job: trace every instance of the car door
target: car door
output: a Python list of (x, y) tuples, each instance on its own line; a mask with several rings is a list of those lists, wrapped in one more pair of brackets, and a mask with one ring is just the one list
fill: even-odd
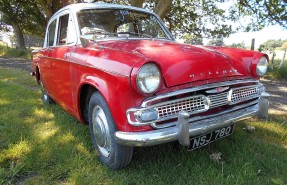
[(40, 75), (40, 79), (42, 82), (44, 87), (49, 94), (51, 94), (51, 89), (52, 85), (51, 81), (51, 77), (55, 75), (52, 74), (51, 67), (51, 59), (49, 55), (51, 50), (53, 50), (55, 42), (56, 34), (57, 18), (55, 18), (50, 21), (49, 22), (47, 29), (44, 46), (42, 50), (41, 51), (42, 55), (41, 55), (39, 64)]
[(72, 17), (68, 11), (64, 11), (58, 17), (56, 33), (57, 33), (55, 44), (55, 46), (51, 48), (49, 52), (51, 76), (49, 80), (50, 85), (49, 90), (50, 88), (50, 95), (64, 108), (70, 111), (73, 111), (72, 93), (70, 68), (71, 64), (69, 60), (70, 56), (71, 49), (76, 43), (77, 37), (74, 24)]

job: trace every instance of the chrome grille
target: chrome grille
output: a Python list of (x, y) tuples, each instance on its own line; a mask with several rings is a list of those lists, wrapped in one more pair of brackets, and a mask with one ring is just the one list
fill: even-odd
[[(238, 104), (244, 101), (244, 103), (227, 109), (228, 111), (234, 109), (234, 107), (238, 108), (240, 107), (249, 106), (250, 102), (245, 102), (249, 100), (254, 104), (259, 101), (257, 100), (261, 93), (260, 88), (262, 84), (256, 80), (250, 79), (244, 80), (235, 80), (224, 82), (209, 84), (186, 89), (179, 90), (172, 92), (167, 93), (148, 98), (142, 102), (141, 106), (136, 108), (131, 108), (126, 111), (127, 117), (129, 123), (136, 126), (150, 124), (155, 128), (164, 128), (175, 125), (175, 121), (170, 120), (178, 117), (178, 111), (184, 110), (188, 112), (192, 115), (191, 117), (205, 118), (213, 115), (213, 113), (209, 115), (195, 116), (195, 114), (219, 107), (230, 105)], [(156, 109), (158, 113), (158, 119), (154, 121), (146, 122), (140, 122), (135, 116), (137, 113), (152, 109)], [(217, 93), (217, 91), (221, 89), (220, 87), (230, 87), (230, 89), (226, 89), (226, 91)], [(193, 97), (187, 94), (198, 94)], [(243, 84), (254, 84), (247, 86)], [(233, 87), (236, 85), (240, 85), (240, 87)], [(170, 121), (163, 123), (163, 121), (167, 121), (168, 120)], [(183, 97), (185, 98), (179, 98), (179, 96)], [(210, 92), (215, 94), (209, 94)], [(204, 90), (206, 94), (208, 95), (204, 94)]]
[(175, 116), (178, 112), (182, 110), (192, 113), (202, 112), (208, 109), (208, 108), (206, 105), (206, 97), (202, 96), (198, 96), (194, 97), (190, 97), (178, 100), (173, 101), (166, 104), (161, 105), (156, 107), (158, 111), (159, 119), (163, 119)]
[[(186, 98), (169, 101), (168, 102), (153, 106), (154, 107), (158, 110), (159, 120), (166, 120), (177, 116), (178, 112), (182, 110), (186, 111), (192, 114), (203, 112), (209, 109), (220, 107), (225, 105), (234, 104), (244, 101), (252, 99), (258, 97), (258, 90), (257, 86), (246, 86), (248, 87), (233, 88), (228, 91), (220, 93), (207, 96), (207, 97), (203, 95), (190, 97)], [(229, 93), (230, 94), (230, 90), (232, 93), (230, 98), (228, 98)], [(207, 103), (208, 99), (211, 102)], [(231, 102), (230, 100), (231, 97)]]
[(231, 102), (234, 103), (240, 102), (243, 101), (250, 99), (251, 99), (258, 96), (258, 88), (255, 86), (251, 86), (247, 87), (239, 88), (233, 89), (233, 90), (231, 98)]
[(212, 95), (208, 96), (208, 97), (210, 100), (210, 108), (213, 108), (225, 105), (228, 103), (227, 98), (228, 92), (223, 92), (223, 93)]

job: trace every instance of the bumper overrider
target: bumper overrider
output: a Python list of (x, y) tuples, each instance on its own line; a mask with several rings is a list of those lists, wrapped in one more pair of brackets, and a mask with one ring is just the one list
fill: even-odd
[[(156, 128), (155, 130), (143, 132), (127, 132), (117, 131), (115, 134), (115, 138), (118, 143), (122, 145), (135, 146), (150, 146), (169, 142), (178, 140), (180, 144), (187, 146), (190, 144), (190, 137), (192, 137), (208, 133), (221, 128), (231, 125), (235, 124), (235, 122), (255, 116), (262, 119), (266, 119), (268, 116), (269, 101), (268, 100), (269, 94), (265, 92), (263, 85), (258, 82), (257, 87), (259, 89), (257, 98), (249, 100), (248, 103), (242, 103), (226, 110), (214, 114), (202, 116), (192, 116), (188, 111), (182, 110), (177, 113), (177, 120), (168, 124), (172, 126), (164, 128)], [(149, 124), (154, 126), (153, 122)]]

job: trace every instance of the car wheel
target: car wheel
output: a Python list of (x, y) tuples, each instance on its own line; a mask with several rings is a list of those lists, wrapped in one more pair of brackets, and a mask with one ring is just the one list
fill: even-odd
[(99, 92), (95, 92), (91, 97), (89, 103), (89, 121), (90, 133), (93, 144), (95, 148), (98, 152), (99, 158), (103, 163), (113, 169), (117, 169), (122, 168), (126, 166), (130, 163), (133, 153), (133, 147), (131, 147), (120, 145), (115, 141), (114, 135), (117, 130), (113, 120), (112, 116), (106, 103), (104, 99)]
[(44, 103), (49, 104), (53, 104), (54, 102), (52, 98), (50, 97), (48, 93), (45, 89), (41, 80), (39, 80), (39, 83), (41, 87), (41, 91), (42, 93), (41, 98)]

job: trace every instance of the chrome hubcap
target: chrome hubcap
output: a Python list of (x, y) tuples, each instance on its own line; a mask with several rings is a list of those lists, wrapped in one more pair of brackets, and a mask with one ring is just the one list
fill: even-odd
[(43, 97), (44, 97), (44, 100), (47, 100), (48, 98), (48, 97), (45, 93)]
[(100, 106), (96, 106), (93, 108), (92, 115), (92, 126), (94, 137), (100, 153), (105, 157), (107, 157), (110, 155), (111, 145), (111, 139), (106, 116), (103, 110)]

